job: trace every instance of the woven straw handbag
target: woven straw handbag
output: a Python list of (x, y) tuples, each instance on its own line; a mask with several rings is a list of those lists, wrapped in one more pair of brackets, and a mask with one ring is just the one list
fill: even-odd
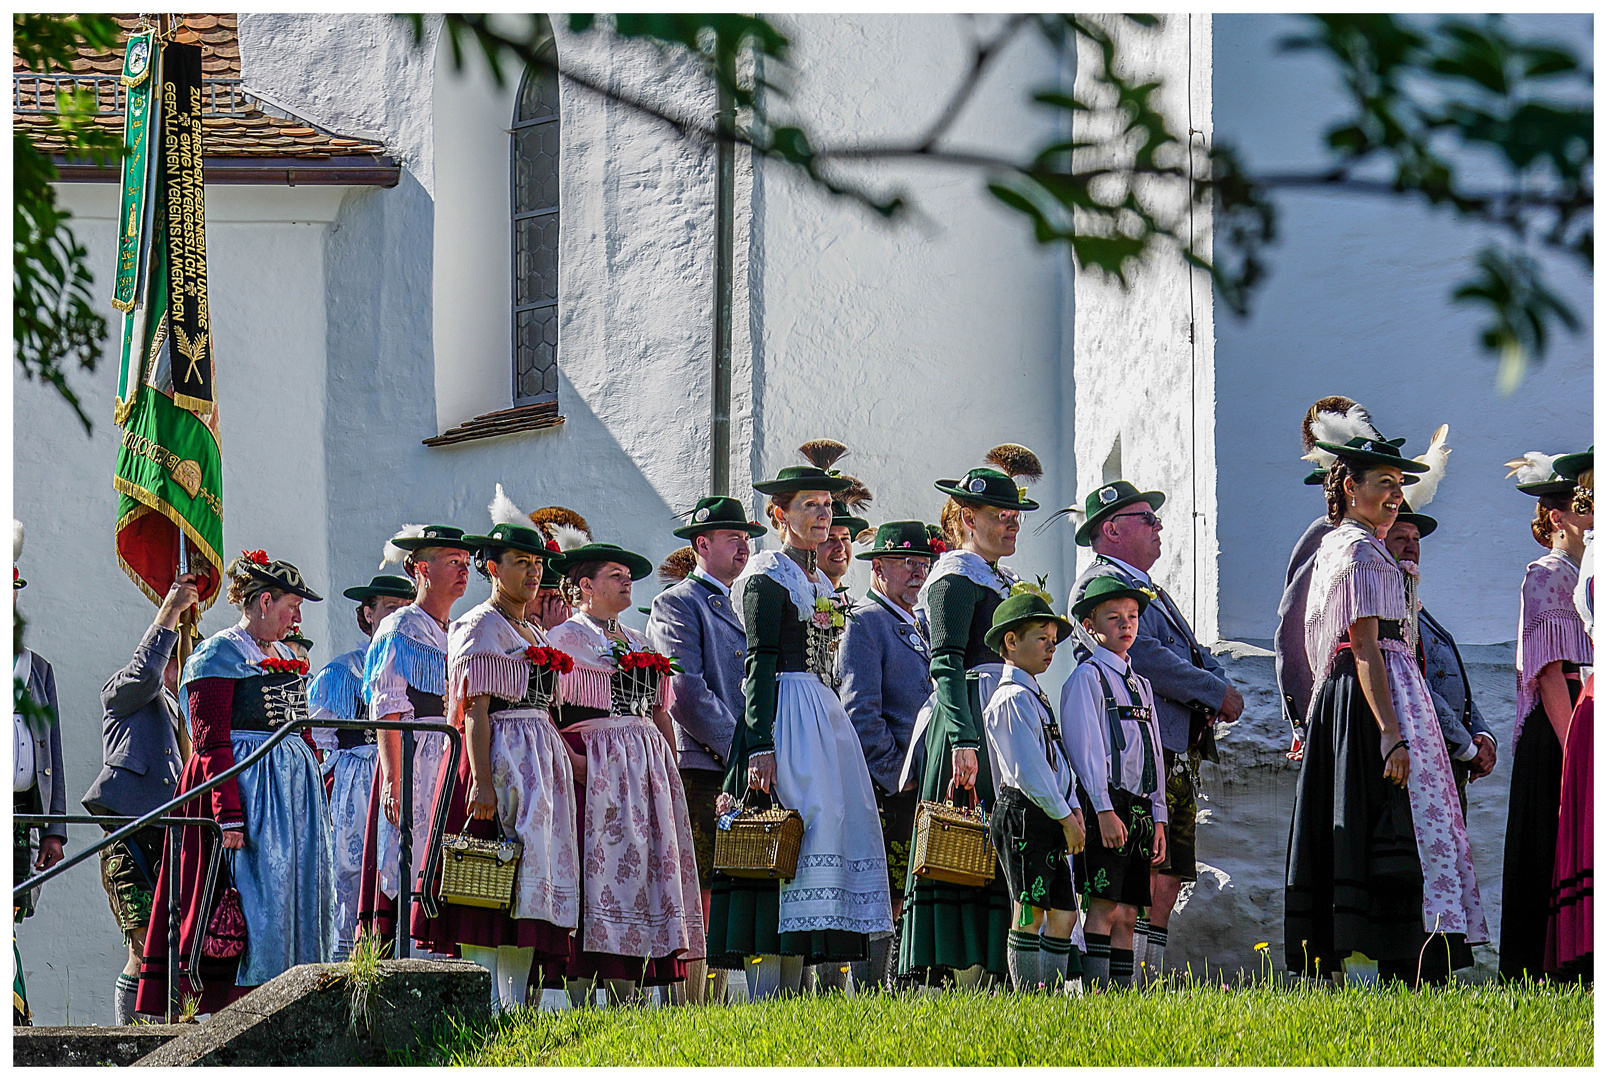
[(466, 832), (444, 837), (441, 846), (440, 899), (446, 903), (505, 911), (511, 907), (517, 870), (522, 854), (522, 843), (505, 839), (499, 823), (498, 840), (475, 838)]
[(986, 816), (982, 813), (973, 788), (971, 808), (956, 807), (953, 802), (920, 801), (916, 809), (914, 841), (910, 856), (913, 875), (922, 879), (973, 887), (989, 885), (995, 877), (997, 863), (996, 854), (990, 839)]
[(803, 818), (796, 810), (784, 809), (772, 794), (772, 807), (762, 811), (746, 807), (745, 792), (738, 810), (717, 819), (714, 843), (714, 869), (733, 877), (790, 880), (795, 876), (804, 830)]

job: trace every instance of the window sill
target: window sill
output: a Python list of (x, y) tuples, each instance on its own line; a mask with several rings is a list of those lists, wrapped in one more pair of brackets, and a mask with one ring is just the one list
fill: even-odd
[(437, 447), (475, 440), (497, 437), (526, 431), (559, 426), (565, 422), (565, 417), (557, 413), (557, 403), (553, 401), (517, 407), (481, 415), (459, 426), (422, 441), (425, 446)]

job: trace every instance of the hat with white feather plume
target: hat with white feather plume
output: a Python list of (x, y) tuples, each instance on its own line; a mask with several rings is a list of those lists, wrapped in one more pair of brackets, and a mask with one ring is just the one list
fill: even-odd
[(545, 560), (554, 553), (555, 545), (551, 547), (545, 535), (530, 524), (530, 517), (516, 506), (498, 482), (494, 497), (488, 508), (493, 525), (486, 535), (464, 535), (463, 542), (473, 544), (481, 554), (492, 548), (511, 549), (539, 556)]
[(473, 552), (474, 545), (466, 541), (463, 530), (450, 526), (431, 524), (407, 524), (384, 545), (380, 570), (391, 564), (404, 564), (408, 553), (429, 547), (441, 547)]
[(1560, 455), (1550, 455), (1537, 451), (1529, 451), (1521, 457), (1504, 463), (1509, 470), (1507, 477), (1516, 479), (1516, 489), (1526, 494), (1537, 497), (1552, 494), (1565, 494), (1571, 492), (1575, 485), (1573, 480), (1558, 475), (1555, 464)]
[[(531, 512), (527, 517), (548, 542), (548, 549), (561, 552), (575, 549), (590, 543), (593, 537), (586, 519), (574, 510), (562, 506), (552, 505)], [(548, 559), (545, 565), (541, 589), (558, 589), (561, 583), (561, 576), (556, 569), (556, 560)]]
[(1331, 396), (1320, 399), (1309, 408), (1302, 423), (1303, 460), (1313, 463), (1315, 467), (1303, 482), (1308, 485), (1321, 485), (1336, 457), (1336, 453), (1320, 444), (1344, 445), (1356, 440), (1399, 447), (1405, 443), (1405, 439), (1385, 440), (1374, 425), (1367, 408), (1346, 397)]
[(1437, 493), (1437, 488), (1444, 476), (1450, 450), (1445, 444), (1448, 433), (1448, 425), (1442, 424), (1432, 435), (1428, 449), (1413, 460), (1428, 466), (1428, 470), (1418, 477), (1418, 483), (1414, 488), (1409, 502), (1403, 501), (1396, 521), (1415, 525), (1418, 529), (1420, 538), (1425, 537), (1437, 529), (1438, 523), (1436, 519), (1421, 512), (1433, 499)]

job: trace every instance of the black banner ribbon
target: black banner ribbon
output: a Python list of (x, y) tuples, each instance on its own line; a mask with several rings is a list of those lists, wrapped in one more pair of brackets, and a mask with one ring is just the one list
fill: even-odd
[(169, 257), (168, 316), (170, 323), (174, 403), (199, 415), (208, 415), (213, 409), (214, 389), (207, 283), (203, 196), (202, 131), (202, 55), (200, 46), (175, 43), (164, 46), (161, 70), (161, 187)]

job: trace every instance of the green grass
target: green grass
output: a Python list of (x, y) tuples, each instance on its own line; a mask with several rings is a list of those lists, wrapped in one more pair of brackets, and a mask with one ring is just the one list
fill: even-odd
[(915, 1066), (1362, 1065), (1587, 1066), (1592, 1063), (1593, 997), (1589, 990), (1483, 986), (1421, 992), (1274, 988), (1234, 989), (1200, 983), (1185, 988), (1067, 998), (949, 994), (934, 998), (882, 995), (807, 997), (754, 1005), (645, 1009), (587, 1009), (551, 1015), (525, 1010), (480, 1029), (458, 1028), (409, 1063), (493, 1066), (753, 1066)]

